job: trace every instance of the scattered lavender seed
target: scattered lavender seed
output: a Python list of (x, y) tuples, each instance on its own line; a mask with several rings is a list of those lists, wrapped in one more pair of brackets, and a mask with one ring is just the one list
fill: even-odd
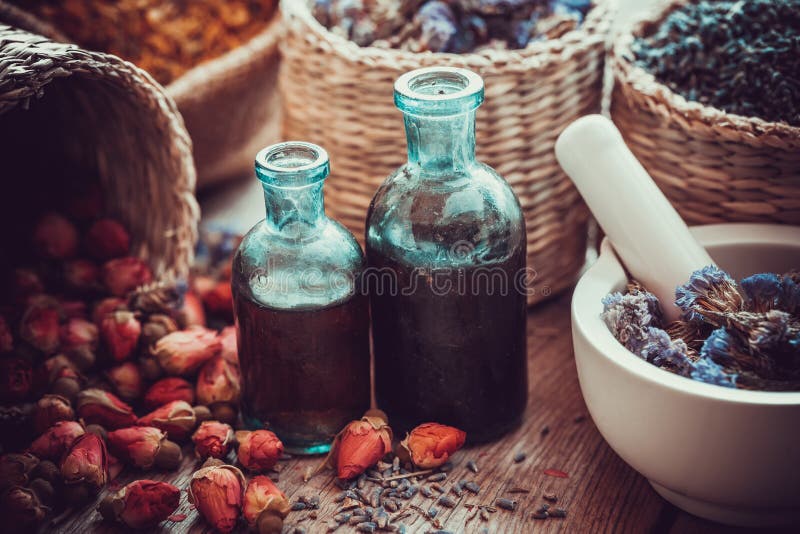
[(366, 515), (366, 511), (362, 508), (357, 508), (353, 510), (351, 515), (360, 516), (364, 516)]
[(374, 509), (373, 508), (369, 506), (365, 506), (364, 509), (365, 515), (370, 516), (374, 513)]
[(431, 489), (432, 489), (440, 493), (445, 493), (445, 489), (439, 484), (438, 483), (434, 483), (430, 485)]
[(558, 498), (556, 494), (552, 492), (545, 492), (543, 495), (543, 499), (544, 499), (553, 503), (557, 502)]
[(400, 469), (400, 460), (396, 455), (392, 462), (392, 469), (393, 473), (398, 473)]
[(528, 489), (516, 486), (511, 488), (508, 491), (508, 493), (528, 493), (531, 491)]
[(515, 510), (518, 504), (518, 502), (514, 500), (502, 498), (495, 499), (495, 504), (500, 508), (511, 511)]
[(334, 516), (334, 520), (338, 523), (345, 523), (349, 521), (352, 516), (352, 514), (348, 513), (339, 513)]
[(361, 532), (374, 533), (377, 525), (373, 522), (366, 522), (368, 523), (364, 523), (357, 525), (356, 530), (357, 532)]
[(438, 513), (438, 509), (431, 507), (427, 512), (428, 517), (432, 519), (435, 518)]
[(548, 511), (550, 517), (557, 518), (564, 518), (567, 516), (567, 512), (565, 509), (561, 508), (555, 508), (555, 509)]
[(458, 497), (462, 497), (464, 492), (462, 486), (461, 482), (454, 484), (450, 487), (450, 492), (457, 496)]
[(422, 486), (420, 489), (420, 491), (424, 497), (430, 498), (433, 497), (433, 492), (430, 488), (426, 486)]
[(532, 514), (532, 518), (538, 520), (542, 520), (546, 519), (550, 516), (549, 515), (547, 511), (537, 511)]
[(307, 500), (307, 503), (311, 505), (314, 509), (318, 509), (320, 504), (320, 497), (318, 496), (313, 496)]
[(395, 488), (398, 487), (399, 483), (397, 480), (393, 480), (389, 483), (391, 488)]
[(348, 520), (348, 524), (353, 525), (355, 525), (363, 523), (370, 521), (370, 517), (366, 515), (354, 515)]
[(446, 495), (441, 495), (443, 496), (440, 496), (438, 500), (437, 499), (438, 504), (448, 508), (453, 508), (456, 506), (457, 502), (453, 499), (450, 497)]
[(381, 502), (382, 488), (377, 488), (379, 489), (374, 490), (371, 495), (370, 498), (370, 505), (374, 507), (376, 507), (380, 506)]
[(527, 457), (526, 453), (522, 452), (519, 452), (514, 456), (513, 461), (516, 463), (520, 463), (524, 461)]
[(441, 473), (436, 473), (428, 476), (426, 480), (430, 482), (439, 482), (444, 480), (447, 478), (447, 474), (444, 472), (439, 472)]
[(480, 485), (475, 482), (471, 481), (466, 481), (468, 482), (465, 482), (463, 487), (468, 491), (473, 492), (471, 493), (477, 494), (479, 493), (481, 488)]
[(546, 512), (548, 511), (550, 507), (549, 504), (542, 504), (540, 508), (537, 509), (537, 512)]
[(404, 479), (402, 480), (401, 480), (398, 486), (398, 491), (404, 491), (408, 489), (411, 485), (411, 484), (408, 479)]
[(306, 504), (298, 501), (292, 504), (291, 509), (293, 511), (300, 511), (306, 509)]
[(387, 510), (391, 512), (395, 512), (399, 509), (399, 505), (394, 500), (390, 499), (384, 501), (384, 506)]
[(479, 471), (477, 464), (474, 460), (471, 460), (467, 462), (466, 467), (472, 472), (477, 474)]
[(373, 516), (378, 529), (384, 529), (388, 525), (389, 517), (387, 513), (382, 510)]

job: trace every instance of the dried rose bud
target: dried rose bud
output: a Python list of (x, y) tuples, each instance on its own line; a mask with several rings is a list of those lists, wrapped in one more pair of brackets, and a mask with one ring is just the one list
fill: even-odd
[(10, 525), (13, 531), (17, 531), (22, 532), (35, 529), (43, 520), (49, 509), (42, 504), (36, 493), (32, 489), (16, 486), (10, 489), (2, 495), (2, 500), (0, 500), (0, 508), (5, 524)]
[(235, 527), (241, 510), (243, 499), (243, 491), (246, 481), (241, 471), (235, 467), (212, 458), (206, 461), (202, 468), (193, 474), (190, 484), (188, 493), (189, 501), (195, 505), (200, 515), (218, 531), (224, 533), (231, 532)]
[(47, 460), (42, 460), (30, 474), (31, 477), (45, 480), (53, 484), (60, 483), (60, 471), (57, 465), (53, 461)]
[(196, 424), (196, 419), (194, 411), (191, 405), (185, 401), (177, 400), (160, 407), (139, 419), (139, 424), (151, 426), (161, 429), (168, 434), (170, 438), (181, 441), (187, 438), (195, 428)]
[(183, 305), (178, 314), (178, 323), (184, 328), (188, 328), (194, 326), (205, 326), (206, 322), (205, 313), (201, 301), (197, 295), (191, 291), (187, 291), (184, 296)]
[(194, 404), (194, 388), (191, 383), (182, 378), (176, 377), (168, 377), (160, 380), (151, 385), (144, 396), (143, 403), (146, 408), (152, 410), (176, 400), (181, 400), (190, 404)]
[(118, 491), (104, 498), (99, 505), (98, 510), (105, 520), (121, 522), (131, 528), (140, 529), (156, 527), (159, 523), (167, 519), (177, 508), (180, 502), (180, 490), (171, 484), (149, 480), (139, 480), (129, 484)]
[(0, 354), (6, 352), (12, 352), (14, 343), (13, 340), (13, 336), (10, 328), (7, 322), (3, 316), (0, 316)]
[(107, 440), (107, 430), (102, 426), (98, 424), (89, 424), (85, 426), (85, 431), (88, 433), (92, 433), (96, 435), (105, 441)]
[(222, 459), (227, 455), (234, 440), (234, 432), (230, 425), (216, 421), (205, 421), (199, 425), (192, 437), (195, 447), (196, 456), (201, 459), (205, 459), (211, 457)]
[(115, 220), (107, 219), (101, 219), (92, 224), (86, 235), (85, 242), (86, 249), (93, 258), (100, 261), (104, 261), (125, 256), (128, 254), (130, 247), (130, 237), (124, 226)]
[(78, 373), (75, 365), (70, 359), (63, 355), (59, 354), (44, 361), (39, 372), (39, 379), (48, 390), (53, 394), (59, 395), (68, 399), (72, 402), (77, 394), (83, 388), (83, 379)]
[(106, 315), (101, 324), (100, 331), (104, 344), (108, 351), (114, 361), (122, 361), (131, 356), (137, 345), (141, 331), (141, 325), (132, 312), (128, 311), (117, 311)]
[(120, 297), (125, 296), (138, 287), (152, 281), (152, 274), (149, 267), (140, 259), (133, 257), (125, 257), (111, 260), (102, 265), (102, 276), (103, 282), (112, 295)]
[(167, 335), (178, 330), (177, 323), (170, 316), (162, 314), (154, 314), (149, 316), (142, 326), (142, 340), (145, 346), (149, 347), (154, 345), (160, 339)]
[(95, 353), (97, 349), (99, 335), (97, 326), (93, 323), (87, 320), (80, 318), (71, 318), (65, 324), (61, 326), (60, 333), (61, 348), (66, 355), (82, 370), (86, 370), (92, 367), (95, 362)]
[(241, 464), (247, 469), (254, 472), (262, 472), (273, 468), (282, 455), (284, 448), (283, 444), (277, 436), (272, 432), (268, 430), (257, 430), (253, 431), (239, 431), (234, 434), (238, 443), (238, 458)]
[(53, 354), (59, 346), (59, 326), (61, 311), (56, 300), (45, 296), (40, 296), (30, 300), (21, 320), (19, 331), (21, 338), (40, 351), (46, 354)]
[(335, 469), (339, 478), (344, 479), (350, 479), (362, 473), (375, 464), (391, 451), (392, 432), (388, 424), (388, 417), (381, 410), (368, 410), (360, 420), (348, 423), (340, 433), (335, 437), (327, 459), (320, 467), (328, 466)]
[(74, 292), (86, 293), (96, 291), (99, 287), (99, 276), (100, 272), (98, 266), (91, 261), (84, 259), (73, 259), (65, 263), (63, 267), (63, 279), (66, 287)]
[(85, 484), (91, 492), (97, 491), (104, 486), (107, 481), (107, 453), (105, 443), (96, 435), (87, 433), (76, 439), (62, 460), (60, 466), (61, 475), (65, 484)]
[(34, 409), (33, 418), (34, 427), (38, 435), (44, 432), (55, 424), (60, 421), (71, 421), (75, 419), (75, 413), (69, 400), (61, 396), (57, 395), (47, 394), (38, 400)]
[(27, 296), (43, 293), (45, 289), (44, 283), (42, 282), (41, 278), (37, 272), (31, 269), (21, 268), (16, 268), (14, 272), (11, 291), (16, 302), (23, 302)]
[(195, 414), (196, 419), (198, 424), (206, 421), (213, 420), (213, 415), (207, 406), (201, 405), (196, 405), (193, 407)]
[(229, 281), (222, 281), (215, 284), (213, 288), (203, 296), (203, 301), (208, 311), (212, 313), (229, 319), (233, 317), (233, 302), (231, 285)]
[(222, 329), (222, 330), (218, 335), (221, 345), (221, 350), (220, 355), (227, 361), (238, 368), (239, 366), (237, 342), (237, 335), (235, 326), (229, 326)]
[(105, 374), (107, 378), (112, 385), (118, 396), (127, 401), (132, 401), (141, 397), (144, 387), (143, 378), (138, 366), (132, 362), (126, 362), (118, 366), (108, 369)]
[(115, 430), (108, 433), (108, 443), (110, 452), (122, 460), (142, 469), (151, 469), (154, 465), (160, 468), (169, 470), (177, 468), (183, 457), (179, 446), (173, 442), (166, 439), (166, 434), (158, 428), (147, 426), (138, 426)]
[(0, 358), (0, 401), (7, 402), (13, 402), (22, 400), (26, 398), (30, 392), (33, 384), (33, 372), (31, 364), (29, 360), (18, 356), (14, 354), (10, 354)]
[(425, 423), (414, 428), (398, 446), (397, 455), (404, 461), (410, 461), (419, 468), (429, 469), (441, 466), (449, 459), (451, 455), (463, 446), (466, 437), (466, 433), (454, 427), (433, 423)]
[(259, 534), (265, 534), (269, 532), (282, 532), (283, 520), (288, 514), (291, 508), (285, 495), (268, 477), (262, 475), (251, 478), (244, 495), (243, 514), (250, 527), (258, 527)]
[(174, 332), (160, 339), (154, 347), (154, 354), (166, 373), (170, 375), (189, 375), (198, 369), (201, 365), (219, 352), (221, 345), (214, 331), (201, 327), (194, 326), (186, 330)]
[(34, 229), (32, 239), (35, 250), (43, 257), (49, 259), (63, 259), (73, 256), (77, 250), (78, 242), (78, 232), (74, 225), (66, 218), (56, 213), (48, 213), (39, 220)]
[(11, 453), (0, 456), (0, 493), (15, 485), (26, 485), (30, 479), (31, 472), (39, 465), (39, 459), (31, 453)]
[(237, 406), (240, 398), (240, 379), (238, 369), (232, 365), (221, 356), (215, 356), (204, 364), (198, 375), (196, 392), (199, 403), (211, 406), (217, 403), (225, 402)]
[(59, 421), (52, 426), (32, 442), (28, 451), (42, 459), (58, 461), (71, 446), (77, 438), (85, 434), (85, 430), (81, 424), (75, 421)]
[(111, 393), (97, 388), (91, 388), (80, 392), (77, 397), (76, 404), (76, 410), (79, 416), (88, 424), (98, 424), (109, 429), (116, 429), (136, 425), (137, 418), (130, 406)]
[(124, 465), (122, 461), (112, 454), (108, 454), (108, 480), (111, 481), (115, 480), (124, 469)]
[(99, 327), (102, 323), (103, 319), (109, 314), (116, 311), (128, 311), (125, 300), (117, 297), (108, 297), (97, 303), (92, 312), (92, 321)]

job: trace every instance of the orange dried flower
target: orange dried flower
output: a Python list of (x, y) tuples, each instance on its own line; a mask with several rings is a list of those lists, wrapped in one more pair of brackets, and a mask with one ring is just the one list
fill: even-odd
[(34, 229), (32, 240), (36, 251), (43, 257), (49, 259), (63, 259), (73, 256), (77, 250), (78, 242), (78, 232), (76, 228), (68, 219), (57, 213), (48, 213), (38, 221)]
[(213, 458), (206, 461), (202, 468), (193, 474), (188, 493), (189, 501), (195, 505), (200, 515), (218, 531), (224, 533), (231, 532), (235, 527), (241, 510), (243, 499), (243, 490), (246, 482), (242, 472), (234, 466), (228, 465)]
[(85, 434), (84, 427), (79, 423), (75, 421), (59, 421), (48, 429), (31, 443), (29, 451), (40, 459), (44, 459), (58, 461), (71, 446), (77, 438)]
[(100, 332), (106, 348), (114, 361), (123, 361), (131, 356), (137, 345), (141, 331), (141, 324), (136, 318), (133, 312), (127, 311), (116, 311), (106, 315), (101, 323)]
[(238, 370), (220, 355), (212, 358), (203, 365), (197, 379), (197, 401), (201, 404), (210, 405), (220, 402), (226, 402), (234, 405), (238, 404), (240, 397), (240, 378)]
[(141, 397), (144, 385), (142, 375), (138, 366), (132, 362), (126, 362), (118, 366), (109, 369), (105, 372), (107, 378), (119, 396), (124, 399), (130, 401), (135, 400)]
[(388, 419), (384, 412), (377, 410), (368, 410), (360, 420), (348, 423), (345, 427), (335, 438), (326, 461), (320, 467), (328, 466), (337, 470), (338, 477), (342, 479), (349, 479), (357, 476), (376, 463), (391, 451), (392, 432), (388, 424)]
[(112, 259), (105, 263), (102, 268), (102, 278), (104, 284), (112, 295), (120, 297), (125, 296), (138, 287), (152, 281), (152, 274), (149, 267), (140, 259), (133, 257), (122, 257), (124, 258)]
[(451, 455), (463, 446), (466, 437), (466, 433), (454, 427), (433, 423), (425, 423), (414, 428), (398, 446), (397, 455), (405, 461), (410, 461), (415, 465), (423, 469), (428, 469), (441, 466), (449, 459)]
[(238, 442), (238, 458), (241, 464), (247, 469), (254, 472), (260, 472), (272, 469), (282, 455), (284, 448), (282, 443), (278, 437), (271, 431), (267, 430), (257, 430), (253, 431), (240, 431), (234, 434)]
[[(268, 477), (262, 475), (251, 478), (244, 495), (243, 515), (251, 527), (258, 525), (258, 531), (262, 534), (266, 532), (280, 532), (283, 524), (283, 520), (288, 514), (291, 508), (285, 495)], [(273, 528), (265, 528), (268, 526)]]
[(114, 494), (106, 496), (97, 509), (106, 520), (118, 521), (134, 529), (152, 528), (168, 518), (177, 508), (180, 502), (180, 490), (171, 484), (150, 480), (138, 480), (127, 485)]
[(128, 254), (130, 247), (130, 237), (125, 227), (118, 222), (112, 219), (101, 219), (92, 224), (86, 235), (85, 241), (86, 249), (93, 258), (100, 261), (104, 261), (124, 256)]
[(56, 423), (60, 421), (70, 421), (75, 419), (75, 413), (69, 400), (62, 396), (58, 395), (46, 394), (38, 400), (34, 409), (33, 419), (35, 431), (40, 434), (44, 432)]
[(194, 372), (205, 362), (220, 352), (221, 345), (215, 332), (203, 327), (195, 326), (185, 330), (174, 332), (163, 337), (156, 343), (153, 352), (165, 372), (170, 375), (188, 375)]
[(136, 425), (137, 418), (130, 406), (111, 393), (97, 388), (91, 388), (80, 392), (76, 400), (76, 409), (79, 416), (88, 424), (97, 424), (109, 429), (116, 429)]
[(180, 377), (168, 377), (160, 380), (151, 385), (145, 394), (143, 401), (146, 408), (152, 410), (173, 401), (181, 400), (193, 405), (195, 399), (194, 388), (191, 383)]
[(164, 469), (173, 469), (177, 467), (182, 459), (182, 454), (178, 445), (166, 439), (166, 434), (158, 428), (145, 426), (138, 426), (115, 430), (108, 433), (107, 439), (111, 453), (115, 455), (122, 460), (142, 469), (149, 469), (155, 466)]
[(180, 441), (188, 437), (196, 425), (196, 418), (194, 410), (190, 404), (182, 400), (176, 400), (160, 407), (139, 419), (139, 424), (155, 427), (167, 432), (170, 438)]
[(107, 454), (106, 447), (102, 439), (94, 434), (86, 433), (75, 440), (67, 453), (61, 461), (60, 470), (65, 484), (76, 484), (85, 483), (93, 490), (97, 490), (104, 486), (107, 480)]
[(199, 426), (193, 435), (192, 440), (195, 445), (195, 452), (197, 457), (203, 459), (210, 457), (222, 459), (227, 455), (234, 440), (234, 433), (232, 427), (228, 424), (217, 421), (204, 421)]

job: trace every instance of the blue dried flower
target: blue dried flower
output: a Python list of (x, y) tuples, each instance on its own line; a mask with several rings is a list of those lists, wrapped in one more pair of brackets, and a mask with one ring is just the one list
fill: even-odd
[(615, 338), (631, 351), (638, 355), (647, 337), (647, 328), (660, 326), (659, 318), (653, 313), (653, 305), (657, 311), (657, 299), (651, 294), (645, 291), (640, 291), (635, 294), (624, 294), (617, 292), (610, 294), (603, 298), (604, 311), (601, 316)]
[(713, 265), (709, 265), (694, 272), (687, 283), (677, 287), (675, 304), (683, 311), (685, 320), (692, 322), (708, 322), (719, 327), (718, 313), (733, 312), (741, 310), (742, 304), (742, 298), (737, 289), (735, 281), (724, 271)]
[(693, 366), (692, 360), (688, 355), (689, 350), (685, 342), (680, 339), (673, 340), (666, 331), (659, 328), (651, 328), (647, 329), (647, 338), (641, 349), (639, 355), (647, 361), (659, 367), (666, 366), (674, 368), (677, 373), (683, 376), (689, 376)]
[(722, 362), (727, 364), (731, 364), (737, 362), (737, 340), (726, 328), (718, 328), (711, 333), (704, 343), (700, 352), (701, 358), (711, 359), (715, 362)]
[(735, 388), (738, 374), (726, 372), (724, 368), (710, 358), (702, 355), (698, 360), (693, 363), (693, 368), (690, 374), (692, 379), (715, 385), (732, 388)]
[(780, 309), (796, 316), (800, 315), (800, 275), (797, 273), (788, 273), (782, 276), (782, 301)]
[(795, 372), (800, 369), (800, 323), (788, 313), (780, 310), (771, 310), (764, 315), (750, 331), (749, 340), (750, 347), (755, 351), (766, 356), (780, 366)]
[(781, 308), (780, 304), (783, 298), (783, 285), (781, 277), (772, 273), (760, 273), (745, 278), (740, 281), (740, 286), (745, 298), (745, 309), (758, 313), (764, 313), (772, 309)]

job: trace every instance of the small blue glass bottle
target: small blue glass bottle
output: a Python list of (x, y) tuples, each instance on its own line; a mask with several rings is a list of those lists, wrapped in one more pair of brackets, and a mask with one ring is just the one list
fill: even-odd
[(483, 82), (479, 75), (465, 69), (436, 67), (414, 70), (400, 77), (395, 84), (395, 103), (404, 115), (409, 161), (392, 174), (377, 191), (367, 215), (366, 245), (374, 347), (376, 397), (379, 407), (388, 413), (394, 429), (401, 432), (423, 422), (434, 421), (465, 429), (471, 443), (495, 439), (520, 424), (527, 400), (526, 329), (526, 235), (521, 207), (511, 188), (493, 169), (475, 160), (475, 114), (484, 97)]
[(354, 237), (341, 225), (324, 215), (323, 184), (329, 172), (328, 153), (314, 144), (287, 141), (264, 149), (256, 157), (256, 173), (263, 186), (267, 217), (248, 231), (233, 259), (232, 284), (239, 356), (242, 374), (242, 413), (245, 424), (251, 428), (270, 428), (281, 438), (288, 452), (310, 454), (326, 452), (335, 434), (348, 422), (361, 416), (370, 405), (370, 369), (368, 301), (361, 287), (365, 263), (361, 249)]

